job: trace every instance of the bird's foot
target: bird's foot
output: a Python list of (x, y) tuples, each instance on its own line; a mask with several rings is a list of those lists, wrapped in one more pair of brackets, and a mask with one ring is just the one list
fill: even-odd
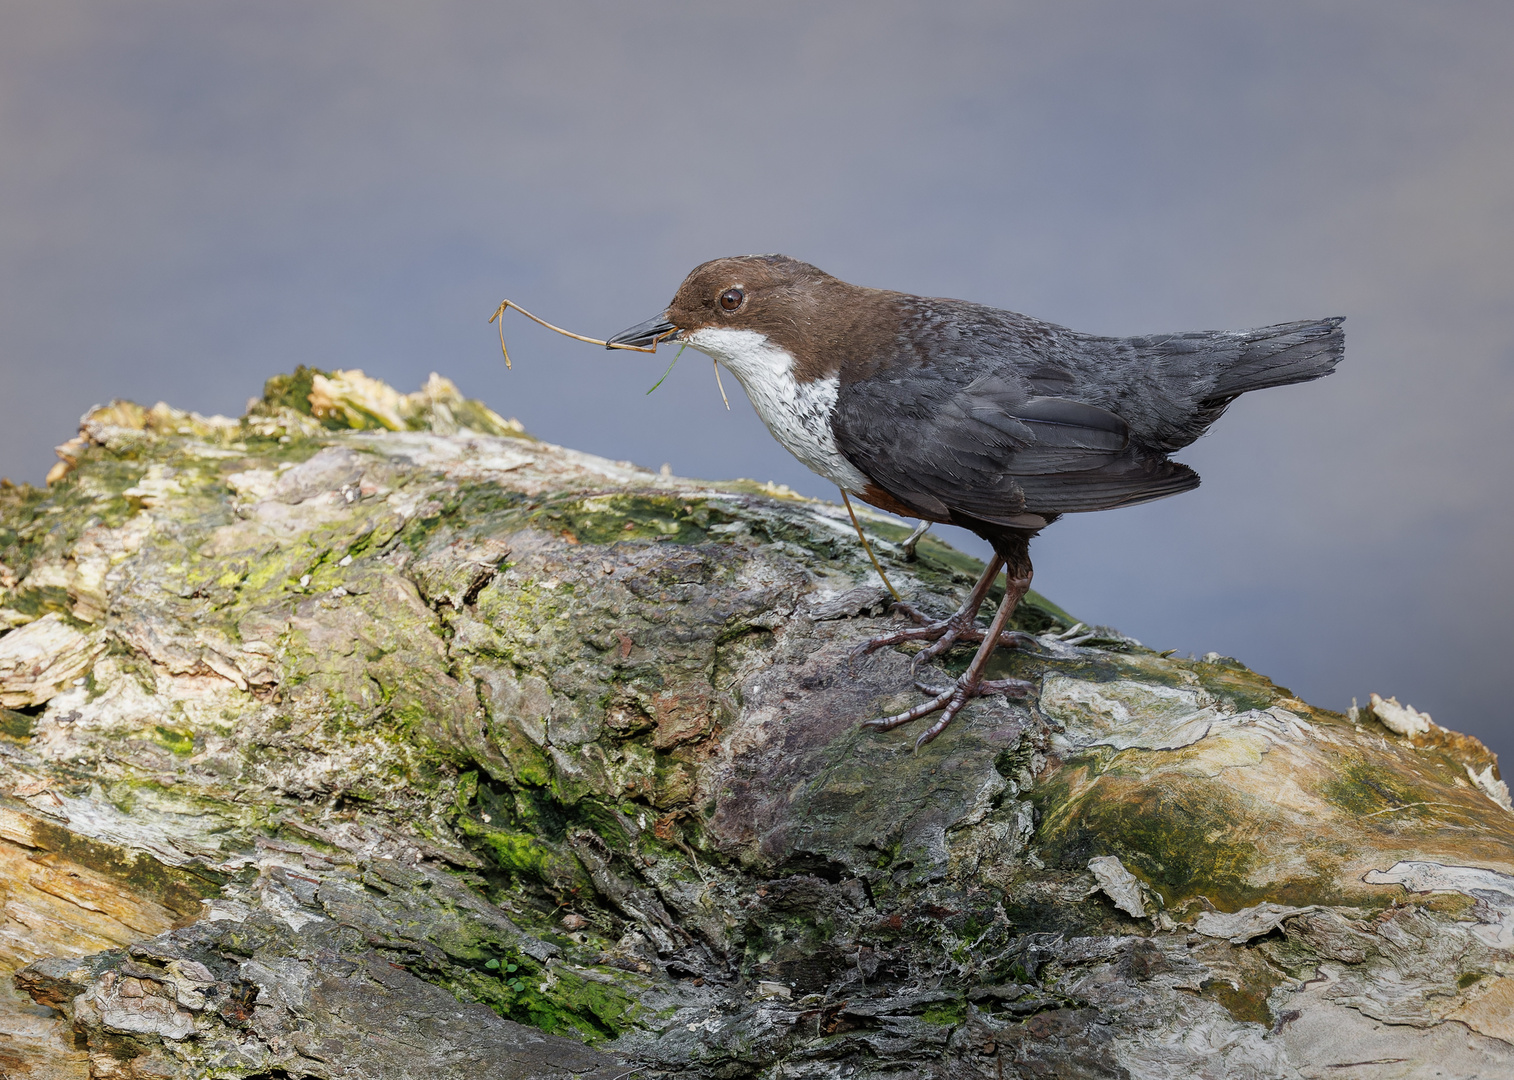
[(936, 738), (968, 702), (974, 698), (996, 693), (1023, 698), (1035, 689), (1029, 681), (1009, 678), (990, 680), (974, 675), (970, 670), (948, 687), (940, 688), (917, 681), (915, 685), (921, 691), (932, 696), (925, 702), (901, 713), (865, 721), (862, 726), (887, 731), (937, 712), (941, 714), (935, 722), (915, 740), (916, 750)]
[[(853, 661), (883, 648), (914, 641), (933, 642), (913, 657), (911, 664), (912, 673), (925, 662), (945, 653), (958, 643), (980, 644), (986, 632), (976, 625), (976, 612), (961, 610), (944, 619), (931, 619), (908, 602), (898, 601), (892, 608), (908, 617), (915, 625), (869, 639), (855, 648), (849, 659)], [(998, 646), (1014, 648), (1041, 647), (1036, 636), (1018, 631), (1004, 631), (999, 635)]]

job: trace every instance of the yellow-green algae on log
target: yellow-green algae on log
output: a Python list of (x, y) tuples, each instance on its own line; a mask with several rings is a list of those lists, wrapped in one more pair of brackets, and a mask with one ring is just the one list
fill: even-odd
[[(1040, 702), (1049, 716), (1067, 724), (1071, 737), (1053, 741), (1060, 764), (1036, 797), (1044, 812), (1040, 840), (1047, 855), (1074, 862), (1086, 853), (1117, 854), (1155, 890), (1170, 911), (1206, 901), (1232, 911), (1267, 899), (1290, 904), (1381, 905), (1383, 890), (1363, 883), (1364, 874), (1407, 859), (1465, 860), (1511, 873), (1508, 829), (1488, 829), (1491, 798), (1467, 777), (1492, 762), (1491, 755), (1476, 740), (1440, 729), (1405, 741), (1375, 723), (1366, 728), (1337, 713), (1313, 708), (1231, 661), (1167, 661), (1134, 655), (1083, 680), (1071, 674), (1057, 677)], [(1129, 716), (1110, 730), (1088, 732), (1093, 716)], [(1121, 727), (1138, 729), (1143, 736), (1122, 740)]]
[[(10, 868), (3, 939), (18, 984), (58, 1019), (8, 1005), (4, 1068), (114, 1077), (425, 1076), (1026, 1076), (1225, 1077), (1514, 1075), (1514, 816), (1487, 750), (1381, 698), (1350, 716), (1315, 709), (1230, 658), (1167, 658), (1033, 596), (1018, 619), (1040, 644), (998, 661), (1039, 688), (1028, 703), (984, 699), (918, 755), (906, 738), (858, 729), (857, 720), (918, 701), (902, 651), (847, 662), (856, 643), (888, 625), (887, 600), (841, 509), (752, 481), (694, 482), (544, 444), (438, 377), (404, 395), (365, 375), (305, 368), (275, 379), (239, 420), (117, 402), (89, 412), (44, 489), (0, 488), (0, 842)], [(904, 523), (864, 518), (892, 578), (923, 606), (948, 611), (973, 578), (976, 563), (929, 538), (904, 562)]]

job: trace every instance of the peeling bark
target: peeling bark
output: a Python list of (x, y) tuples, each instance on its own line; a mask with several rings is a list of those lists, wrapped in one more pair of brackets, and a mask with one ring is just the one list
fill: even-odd
[[(1082, 633), (1055, 605), (1033, 595), (1018, 616), (1041, 648), (1000, 655), (997, 672), (1036, 682), (1031, 701), (979, 700), (918, 755), (907, 736), (859, 730), (857, 721), (914, 704), (907, 653), (887, 650), (849, 664), (856, 643), (888, 626), (885, 599), (842, 510), (760, 484), (691, 482), (543, 444), (438, 379), (405, 396), (355, 372), (282, 375), (238, 421), (117, 402), (86, 415), (46, 490), (0, 488), (0, 964), (21, 993), (0, 1000), (0, 1071), (11, 1077), (1139, 1077), (1489, 1076), (1514, 1074), (1514, 815), (1487, 749), (1388, 699), (1350, 717), (1314, 708), (1228, 657), (1166, 658), (1105, 627)], [(977, 566), (929, 537), (906, 563), (899, 524), (865, 519), (890, 574), (917, 604), (950, 611)]]

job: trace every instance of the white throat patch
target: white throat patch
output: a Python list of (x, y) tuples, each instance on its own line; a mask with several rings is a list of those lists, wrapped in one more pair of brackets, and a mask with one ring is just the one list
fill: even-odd
[(837, 449), (830, 423), (839, 391), (839, 378), (833, 377), (801, 383), (793, 375), (794, 357), (756, 331), (706, 327), (685, 336), (685, 342), (724, 365), (739, 380), (760, 418), (779, 442), (811, 470), (852, 493), (861, 493), (870, 483)]

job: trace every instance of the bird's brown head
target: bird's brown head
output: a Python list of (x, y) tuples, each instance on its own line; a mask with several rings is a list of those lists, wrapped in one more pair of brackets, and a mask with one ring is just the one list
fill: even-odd
[(807, 263), (782, 255), (771, 254), (728, 257), (712, 260), (695, 268), (686, 278), (662, 316), (630, 328), (608, 340), (613, 344), (646, 345), (659, 341), (686, 341), (725, 360), (721, 347), (711, 344), (726, 331), (748, 331), (785, 350), (797, 359), (800, 378), (820, 376), (819, 367), (833, 367), (839, 356), (835, 340), (856, 334), (855, 322), (876, 322), (869, 311), (895, 294), (853, 286)]
[(748, 329), (779, 337), (803, 325), (828, 295), (851, 287), (809, 264), (781, 255), (748, 255), (711, 260), (695, 268), (684, 280), (664, 316), (684, 337), (705, 328)]

